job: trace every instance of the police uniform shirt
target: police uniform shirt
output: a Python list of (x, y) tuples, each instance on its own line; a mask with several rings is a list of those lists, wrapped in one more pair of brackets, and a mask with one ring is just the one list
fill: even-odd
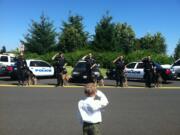
[(118, 59), (115, 63), (116, 67), (116, 71), (117, 70), (123, 71), (125, 69), (125, 65), (123, 60)]
[(87, 63), (87, 69), (90, 70), (91, 69), (91, 65), (92, 67), (93, 65), (95, 62), (96, 61), (92, 58), (87, 57), (85, 60)]
[(143, 61), (144, 65), (144, 69), (147, 70), (152, 70), (154, 68), (155, 64), (151, 61), (147, 60), (149, 59), (144, 59)]
[(18, 59), (17, 62), (17, 69), (20, 70), (25, 69), (27, 66), (26, 61), (23, 59)]
[(59, 57), (58, 59), (57, 57), (57, 69), (58, 71), (61, 70), (59, 71), (63, 70), (64, 64), (65, 66), (66, 60), (63, 58)]
[(107, 97), (102, 92), (98, 90), (96, 94), (97, 99), (94, 97), (87, 97), (83, 100), (80, 100), (78, 104), (78, 108), (81, 118), (82, 122), (93, 123), (97, 123), (102, 122), (102, 120), (101, 109), (108, 105), (109, 102), (108, 101)]

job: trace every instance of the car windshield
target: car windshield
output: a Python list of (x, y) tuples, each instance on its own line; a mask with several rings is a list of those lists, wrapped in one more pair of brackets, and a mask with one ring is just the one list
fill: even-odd
[(154, 63), (157, 69), (158, 67), (159, 69), (163, 67), (159, 64), (157, 63)]
[(74, 70), (76, 70), (81, 71), (79, 70), (83, 71), (86, 70), (86, 62), (81, 62), (79, 63), (75, 66)]

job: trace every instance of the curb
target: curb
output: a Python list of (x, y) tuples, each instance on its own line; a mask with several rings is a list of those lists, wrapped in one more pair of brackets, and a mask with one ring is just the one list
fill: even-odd
[[(0, 84), (0, 87), (17, 87), (24, 88), (22, 87), (27, 88), (60, 88), (62, 87), (57, 87), (54, 85), (36, 85), (22, 86), (15, 85), (9, 84)], [(176, 89), (180, 90), (180, 87), (163, 87), (157, 88), (151, 87), (153, 88), (146, 88), (148, 89)], [(68, 86), (64, 86), (61, 88), (84, 88), (84, 86), (70, 85)], [(117, 88), (121, 89), (120, 87), (110, 86), (97, 86), (97, 88), (110, 88), (117, 89)], [(128, 86), (130, 87), (123, 87), (123, 89), (135, 89), (133, 88), (138, 89), (136, 88), (142, 89), (146, 87), (141, 86), (139, 87), (134, 87)]]

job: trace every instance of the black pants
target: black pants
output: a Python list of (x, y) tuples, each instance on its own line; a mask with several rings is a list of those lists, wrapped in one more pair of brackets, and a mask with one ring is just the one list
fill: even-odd
[(18, 69), (17, 73), (18, 79), (18, 84), (20, 85), (24, 85), (25, 77), (25, 70), (23, 69)]
[(63, 72), (58, 72), (57, 75), (57, 85), (59, 86), (63, 86)]
[(147, 87), (151, 87), (151, 84), (153, 80), (153, 72), (149, 70), (146, 70), (145, 73), (145, 86)]
[(122, 71), (116, 71), (116, 86), (118, 86), (123, 87), (124, 77), (124, 72)]
[(92, 71), (90, 70), (88, 71), (87, 72), (87, 83), (92, 83), (93, 82)]

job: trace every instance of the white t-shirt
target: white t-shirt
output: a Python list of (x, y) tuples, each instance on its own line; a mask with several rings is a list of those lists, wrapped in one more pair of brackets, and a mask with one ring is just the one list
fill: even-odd
[(79, 101), (78, 105), (78, 109), (81, 117), (81, 120), (84, 122), (91, 123), (95, 123), (102, 122), (102, 120), (101, 109), (108, 105), (109, 102), (108, 101), (107, 96), (106, 98), (105, 94), (98, 90), (95, 97), (87, 97), (84, 99)]

